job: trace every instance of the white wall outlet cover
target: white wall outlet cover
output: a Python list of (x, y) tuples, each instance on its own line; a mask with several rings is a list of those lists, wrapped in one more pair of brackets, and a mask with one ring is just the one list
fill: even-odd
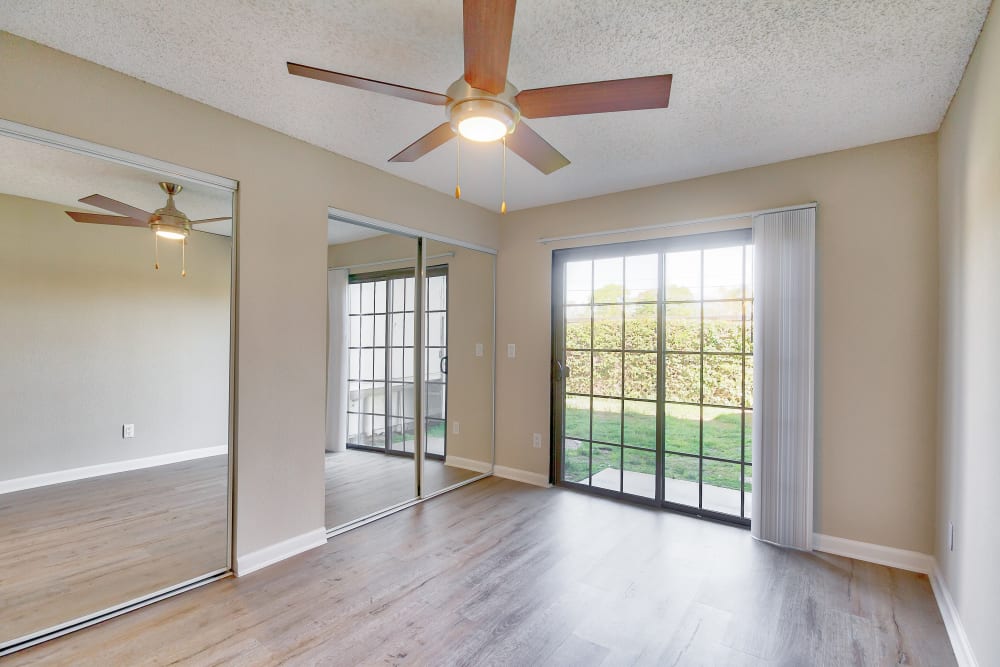
[(541, 433), (533, 433), (533, 448), (541, 448), (542, 442)]
[(135, 428), (134, 424), (123, 424), (122, 431), (122, 438), (135, 438)]
[(507, 354), (508, 358), (515, 358), (516, 352), (515, 344), (509, 343), (507, 346)]
[(483, 357), (484, 353), (484, 350), (483, 343), (476, 343), (475, 346), (475, 356), (478, 357)]

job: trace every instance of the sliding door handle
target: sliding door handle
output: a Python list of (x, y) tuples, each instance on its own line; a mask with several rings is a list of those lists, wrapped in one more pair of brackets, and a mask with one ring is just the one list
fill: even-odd
[(439, 364), (439, 370), (443, 375), (447, 375), (448, 371), (447, 361), (448, 357), (444, 356), (445, 357), (441, 357)]
[(565, 363), (559, 360), (553, 360), (552, 377), (553, 382), (560, 382), (569, 377), (570, 375), (570, 371), (569, 367), (565, 365)]

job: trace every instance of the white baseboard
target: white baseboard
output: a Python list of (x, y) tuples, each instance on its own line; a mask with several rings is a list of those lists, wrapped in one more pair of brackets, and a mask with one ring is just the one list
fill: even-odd
[(450, 455), (446, 455), (445, 462), (447, 466), (457, 467), (482, 473), (490, 472), (492, 467), (490, 463), (482, 461), (460, 457)]
[(935, 560), (930, 578), (931, 585), (943, 620), (949, 636), (959, 667), (978, 667), (979, 663), (976, 659), (960, 618), (959, 613), (938, 565)]
[(494, 465), (493, 474), (496, 476), (525, 483), (543, 487), (547, 487), (551, 486), (546, 475), (520, 469), (498, 465)]
[(0, 481), (0, 494), (18, 491), (106, 475), (176, 463), (219, 455), (225, 455), (228, 451), (228, 445), (216, 446), (125, 460), (57, 471)]
[(813, 541), (814, 550), (905, 570), (930, 575), (934, 566), (934, 556), (922, 553), (815, 533)]
[(327, 540), (327, 531), (325, 527), (321, 527), (308, 532), (282, 541), (244, 555), (237, 556), (236, 571), (236, 576), (241, 577), (291, 557), (325, 544)]

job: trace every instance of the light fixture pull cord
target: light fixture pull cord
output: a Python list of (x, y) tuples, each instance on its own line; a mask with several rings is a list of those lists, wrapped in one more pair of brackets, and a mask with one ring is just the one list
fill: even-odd
[(159, 235), (154, 232), (154, 269), (157, 270), (159, 269), (158, 258), (158, 239)]
[(460, 178), (460, 158), (461, 136), (458, 136), (456, 140), (457, 145), (456, 154), (456, 180), (455, 199), (461, 199)]
[(182, 241), (182, 267), (181, 276), (186, 278), (186, 237)]
[(500, 210), (501, 215), (506, 213), (505, 189), (506, 187), (506, 172), (507, 150), (507, 146), (506, 135), (503, 138), (503, 160), (502, 183), (502, 200)]

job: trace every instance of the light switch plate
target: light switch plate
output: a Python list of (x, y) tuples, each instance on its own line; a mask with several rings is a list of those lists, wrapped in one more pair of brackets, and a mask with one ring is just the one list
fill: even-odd
[(122, 436), (124, 439), (133, 438), (135, 437), (135, 428), (134, 424), (123, 424), (122, 431)]
[(476, 343), (475, 346), (475, 356), (478, 357), (483, 357), (484, 353), (483, 343)]
[(507, 346), (507, 357), (513, 359), (516, 355), (516, 351), (515, 344), (509, 343)]
[(460, 425), (458, 421), (453, 421), (453, 434), (457, 434), (456, 435), (460, 433)]

